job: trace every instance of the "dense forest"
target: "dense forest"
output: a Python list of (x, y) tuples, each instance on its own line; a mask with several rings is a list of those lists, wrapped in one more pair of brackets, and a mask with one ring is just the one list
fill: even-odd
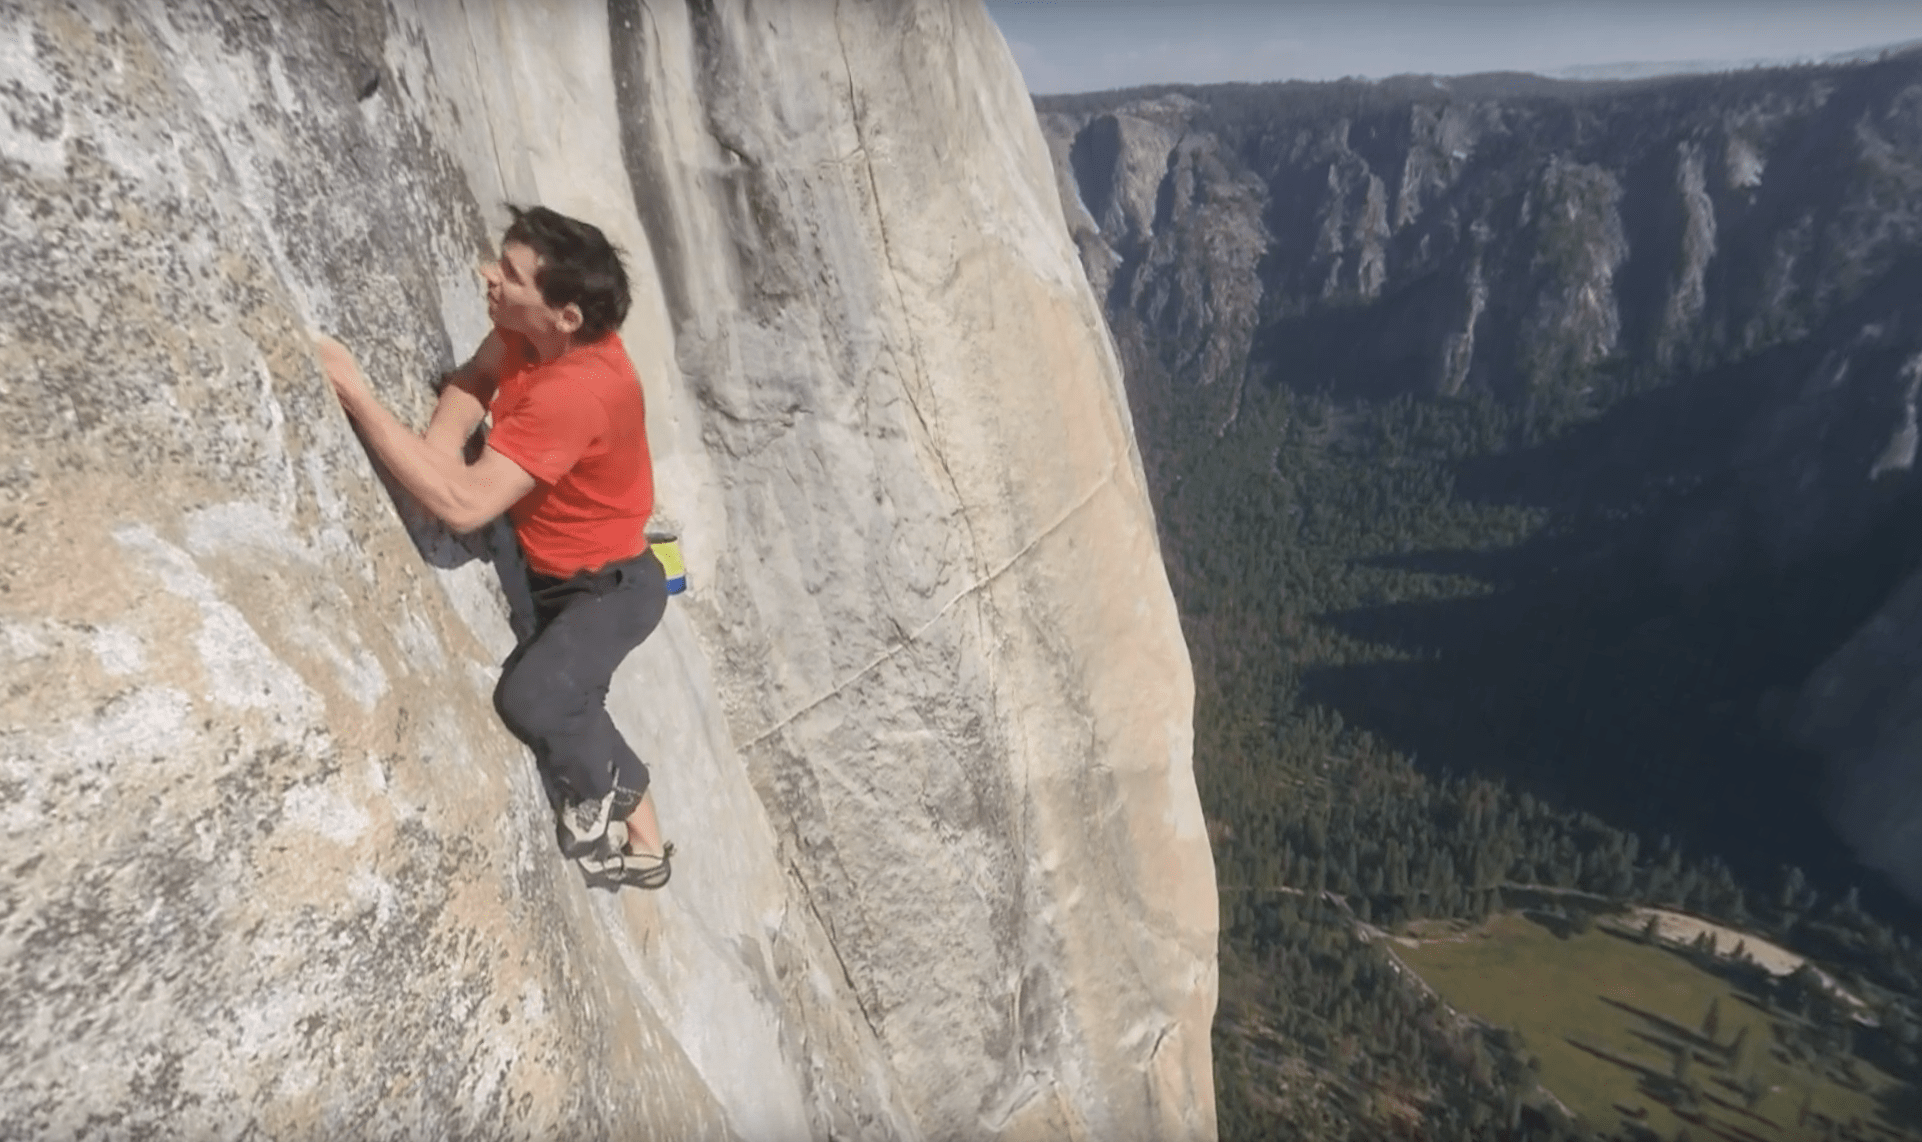
[[(1518, 602), (1531, 576), (1503, 569), (1531, 546), (1552, 547), (1557, 519), (1541, 510), (1463, 491), (1465, 469), (1564, 438), (1579, 427), (1525, 419), (1487, 399), (1339, 403), (1277, 385), (1252, 392), (1233, 432), (1163, 452), (1186, 461), (1160, 478), (1163, 539), (1198, 674), (1196, 768), (1213, 826), (1224, 922), (1219, 1091), (1223, 1137), (1376, 1137), (1406, 1103), (1409, 1137), (1557, 1137), (1570, 1128), (1535, 1113), (1526, 1059), (1448, 1019), (1355, 932), (1421, 917), (1479, 917), (1512, 904), (1526, 885), (1580, 890), (1597, 910), (1635, 902), (1666, 905), (1770, 933), (1845, 970), (1881, 998), (1893, 1045), (1881, 1057), (1915, 1081), (1921, 951), (1908, 934), (1911, 915), (1884, 889), (1876, 893), (1901, 924), (1876, 920), (1831, 844), (1779, 844), (1749, 811), (1753, 782), (1718, 759), (1759, 746), (1714, 738), (1715, 704), (1764, 692), (1825, 649), (1806, 630), (1826, 624), (1777, 582), (1753, 600), (1727, 587), (1699, 600), (1636, 596), (1634, 582), (1571, 567), (1557, 594)], [(1302, 1097), (1285, 1098), (1286, 1044), (1312, 1063)], [(1135, 405), (1144, 432), (1178, 431), (1147, 393)], [(1904, 538), (1882, 567), (1848, 573), (1896, 575), (1913, 556)], [(1827, 863), (1820, 877), (1771, 857), (1793, 850)], [(1483, 658), (1448, 640), (1479, 637), (1499, 645)], [(1424, 621), (1423, 609), (1461, 611), (1445, 623)], [(1846, 597), (1872, 602), (1885, 580)]]

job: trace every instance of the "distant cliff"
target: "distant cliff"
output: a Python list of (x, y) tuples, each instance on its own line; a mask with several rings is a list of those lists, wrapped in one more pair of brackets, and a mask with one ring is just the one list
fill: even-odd
[[(1528, 483), (1481, 489), (1494, 499), (1608, 522), (1609, 548), (1582, 553), (1624, 575), (1632, 530), (1635, 564), (1680, 592), (1713, 592), (1731, 576), (1881, 559), (1916, 508), (1916, 398), (1922, 379), (1922, 54), (1871, 63), (1617, 84), (1554, 83), (1520, 76), (1146, 90), (1039, 100), (1072, 230), (1118, 341), (1156, 494), (1172, 496), (1187, 457), (1233, 429), (1250, 385), (1281, 385), (1334, 400), (1494, 401), (1531, 425), (1586, 426), (1560, 468), (1528, 467)], [(1832, 818), (1864, 856), (1922, 899), (1922, 782), (1914, 745), (1922, 707), (1909, 693), (1922, 677), (1903, 647), (1919, 642), (1909, 587), (1876, 622), (1875, 651), (1858, 643), (1810, 680), (1798, 703), (1771, 695), (1769, 720), (1830, 758)], [(1883, 596), (1829, 607), (1870, 613)]]
[[(979, 4), (499, 3), (17, 5), (0, 29), (0, 619), (0, 1056), (0, 1134), (11, 1138), (1212, 1138), (1209, 1028), (1215, 995), (1213, 873), (1189, 764), (1191, 683), (1111, 345), (1063, 225), (1047, 153), (1007, 50)], [(315, 367), (306, 331), (327, 329), (355, 348), (388, 404), (423, 423), (434, 381), (487, 333), (475, 268), (504, 223), (503, 201), (540, 202), (601, 224), (629, 253), (638, 295), (624, 336), (646, 386), (663, 524), (680, 530), (693, 586), (617, 677), (611, 707), (653, 770), (677, 875), (658, 895), (596, 893), (559, 857), (532, 761), (499, 726), (487, 700), (524, 580), (505, 531), (457, 540), (382, 485)]]

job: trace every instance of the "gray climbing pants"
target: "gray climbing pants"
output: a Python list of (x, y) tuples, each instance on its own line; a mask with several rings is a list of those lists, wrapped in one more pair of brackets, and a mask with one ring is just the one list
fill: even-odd
[(664, 571), (652, 551), (565, 580), (529, 573), (535, 608), (535, 629), (504, 662), (494, 696), (496, 708), (506, 727), (532, 749), (539, 764), (568, 797), (576, 800), (599, 799), (616, 786), (637, 795), (645, 791), (650, 780), (647, 767), (628, 745), (606, 710), (605, 700), (611, 677), (624, 658), (654, 630), (663, 616), (667, 600)]

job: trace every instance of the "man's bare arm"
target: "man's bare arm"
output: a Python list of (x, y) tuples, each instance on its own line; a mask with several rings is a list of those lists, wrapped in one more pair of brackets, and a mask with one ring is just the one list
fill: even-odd
[[(499, 516), (536, 486), (536, 480), (512, 460), (488, 447), (473, 464), (466, 464), (459, 450), (466, 433), (461, 433), (451, 449), (437, 446), (402, 424), (374, 397), (351, 354), (334, 339), (316, 334), (315, 342), (321, 365), (348, 415), (358, 424), (369, 447), (396, 477), (431, 513), (458, 532), (473, 531)], [(457, 397), (447, 414), (446, 429), (451, 434), (465, 407)], [(445, 391), (442, 406), (437, 406), (436, 421), (447, 406)], [(466, 398), (478, 401), (467, 389)]]
[(498, 384), (500, 367), (505, 351), (499, 332), (491, 331), (470, 360), (447, 376), (428, 427), (423, 435), (431, 448), (460, 456), (467, 441), (484, 416)]

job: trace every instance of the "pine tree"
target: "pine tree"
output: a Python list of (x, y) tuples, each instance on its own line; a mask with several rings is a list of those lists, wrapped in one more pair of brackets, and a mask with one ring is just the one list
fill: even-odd
[(1805, 875), (1799, 867), (1790, 866), (1785, 872), (1783, 885), (1778, 899), (1780, 907), (1785, 913), (1796, 910), (1807, 888)]

